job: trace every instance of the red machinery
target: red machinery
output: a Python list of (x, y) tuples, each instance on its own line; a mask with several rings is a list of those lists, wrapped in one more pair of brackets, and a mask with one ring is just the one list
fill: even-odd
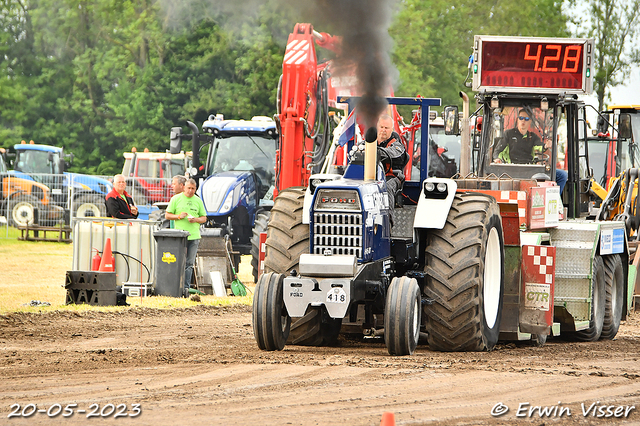
[(306, 186), (313, 167), (321, 165), (329, 146), (330, 136), (327, 123), (329, 106), (336, 106), (336, 90), (331, 84), (329, 76), (330, 61), (318, 65), (315, 47), (317, 45), (339, 53), (340, 38), (314, 31), (311, 24), (298, 23), (289, 37), (283, 63), (283, 73), (278, 87), (277, 116), (280, 126), (280, 139), (276, 159), (276, 188), (274, 196), (281, 190), (295, 186)]

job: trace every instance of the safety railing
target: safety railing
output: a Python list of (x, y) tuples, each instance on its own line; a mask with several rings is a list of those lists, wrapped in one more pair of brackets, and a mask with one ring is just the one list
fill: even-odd
[[(39, 226), (44, 227), (62, 226), (73, 229), (76, 218), (93, 218), (108, 217), (104, 198), (112, 189), (113, 176), (97, 176), (68, 173), (59, 175), (45, 174), (30, 174), (15, 172), (15, 174), (7, 174), (0, 176), (0, 238), (7, 238), (9, 227)], [(143, 178), (127, 177), (126, 191), (133, 199), (139, 210), (139, 220), (157, 220), (160, 216), (160, 209), (168, 204), (172, 195), (171, 180), (162, 178)]]

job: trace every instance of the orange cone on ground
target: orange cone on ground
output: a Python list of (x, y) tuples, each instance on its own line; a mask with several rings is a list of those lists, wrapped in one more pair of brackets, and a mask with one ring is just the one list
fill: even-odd
[(100, 272), (115, 272), (115, 264), (111, 248), (111, 242), (110, 238), (107, 238), (104, 249), (99, 269)]
[(384, 412), (381, 421), (380, 426), (395, 426), (395, 422), (394, 413), (390, 412)]

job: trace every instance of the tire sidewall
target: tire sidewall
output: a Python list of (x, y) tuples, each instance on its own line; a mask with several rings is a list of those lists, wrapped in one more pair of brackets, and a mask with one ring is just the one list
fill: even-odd
[[(487, 349), (491, 351), (497, 342), (499, 337), (501, 318), (503, 306), (504, 284), (504, 243), (502, 225), (498, 208), (495, 202), (489, 206), (488, 212), (488, 219), (485, 225), (481, 257), (483, 260), (483, 265), (480, 273), (482, 277), (479, 295), (481, 301), (480, 306), (482, 320), (483, 336), (483, 340)], [(491, 285), (499, 287), (499, 292), (496, 292), (497, 288), (493, 287), (493, 295), (499, 298), (492, 303), (497, 303), (497, 307), (493, 308), (493, 312), (495, 312), (495, 321), (491, 318), (487, 318), (486, 313), (487, 300), (485, 300), (487, 287), (487, 283), (485, 282), (487, 269), (486, 261), (489, 248), (489, 240), (492, 234), (494, 228), (497, 235), (498, 243), (497, 251), (493, 255), (499, 254), (498, 264), (499, 271), (494, 271), (493, 276), (499, 279), (499, 283), (494, 283)], [(489, 322), (493, 322), (493, 326), (489, 326)]]

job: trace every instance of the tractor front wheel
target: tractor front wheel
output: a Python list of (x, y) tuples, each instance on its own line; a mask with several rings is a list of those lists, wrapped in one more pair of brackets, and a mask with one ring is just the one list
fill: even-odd
[(619, 254), (604, 257), (605, 281), (605, 311), (602, 332), (600, 338), (612, 340), (616, 335), (621, 322), (624, 300), (624, 273), (622, 259)]
[(393, 278), (387, 292), (385, 312), (384, 315), (384, 333), (385, 341), (389, 354), (401, 356), (413, 354), (417, 346), (419, 336), (421, 321), (421, 296), (419, 287), (416, 279), (404, 276)]
[(282, 350), (284, 347), (289, 334), (291, 321), (284, 304), (283, 295), (283, 285), (284, 275), (275, 273), (265, 273), (260, 277), (254, 291), (253, 308), (252, 317), (254, 336), (260, 349), (268, 351)]

